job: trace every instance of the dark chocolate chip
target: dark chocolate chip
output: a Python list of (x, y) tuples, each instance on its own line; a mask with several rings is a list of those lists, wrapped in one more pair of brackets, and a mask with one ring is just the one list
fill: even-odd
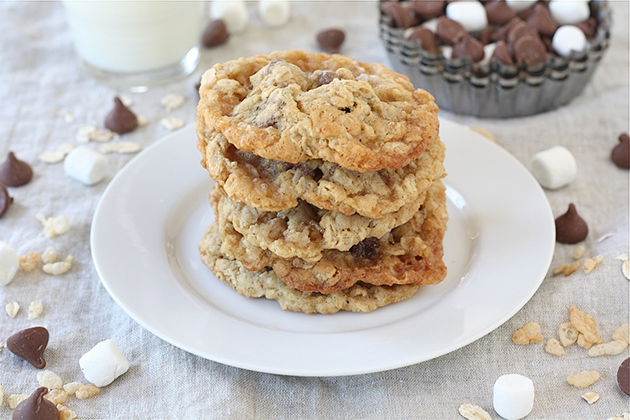
[(421, 48), (426, 51), (431, 52), (435, 52), (437, 45), (437, 39), (434, 33), (428, 29), (424, 27), (418, 27), (409, 35), (408, 40), (418, 40)]
[(6, 342), (7, 348), (15, 355), (27, 361), (37, 368), (42, 369), (47, 365), (43, 355), (49, 340), (49, 334), (47, 329), (43, 327), (33, 327), (19, 331), (8, 338)]
[(474, 38), (467, 34), (460, 36), (458, 41), (454, 44), (452, 54), (452, 58), (461, 58), (467, 56), (469, 56), (473, 62), (477, 62), (481, 61), (484, 57), (484, 48), (482, 43), (478, 40)]
[(611, 153), (611, 158), (617, 167), (624, 169), (630, 169), (630, 139), (627, 133), (621, 133), (618, 139), (619, 143), (613, 149)]
[(382, 12), (387, 16), (391, 17), (392, 21), (394, 27), (399, 28), (405, 29), (414, 26), (418, 22), (414, 10), (399, 3), (397, 1), (393, 2), (388, 2), (382, 5)]
[(330, 28), (332, 29), (321, 30), (317, 35), (317, 41), (322, 50), (332, 54), (339, 53), (341, 45), (342, 45), (345, 39), (345, 33), (342, 29)]
[(105, 120), (105, 127), (113, 132), (121, 134), (130, 132), (136, 129), (138, 125), (137, 116), (123, 104), (119, 97), (114, 97), (114, 107), (107, 116)]
[(220, 45), (224, 43), (228, 40), (229, 36), (225, 22), (221, 19), (217, 19), (209, 22), (203, 34), (202, 38), (202, 42), (204, 46), (209, 48)]
[(410, 7), (414, 10), (417, 16), (423, 20), (426, 20), (437, 17), (443, 14), (445, 9), (446, 4), (446, 0), (412, 0), (410, 3)]
[(558, 24), (554, 21), (548, 8), (539, 3), (534, 7), (533, 12), (527, 19), (527, 24), (536, 30), (542, 36), (552, 37), (558, 28)]
[(462, 35), (462, 34), (466, 34), (466, 31), (460, 23), (444, 16), (438, 19), (437, 28), (437, 34), (441, 41), (445, 44), (449, 45), (453, 45)]
[(574, 204), (570, 203), (567, 212), (555, 219), (556, 237), (556, 241), (565, 244), (575, 244), (585, 239), (588, 233), (588, 227), (585, 221), (578, 214)]
[(490, 44), (492, 41), (492, 37), (493, 35), (496, 31), (496, 29), (490, 26), (480, 32), (477, 37), (482, 44), (485, 45)]
[(531, 16), (534, 12), (532, 7), (529, 8), (518, 13), (518, 15), (521, 19), (526, 20)]
[(12, 420), (59, 420), (59, 413), (54, 403), (43, 397), (49, 390), (45, 387), (40, 387), (33, 392), (27, 399), (18, 404), (12, 416)]
[(626, 395), (630, 396), (630, 358), (626, 358), (621, 364), (618, 370), (617, 375), (617, 381), (620, 388)]
[(494, 50), (492, 58), (496, 59), (500, 62), (506, 65), (513, 65), (514, 61), (511, 55), (506, 43), (503, 41), (498, 41)]
[(524, 63), (528, 65), (536, 65), (545, 62), (547, 57), (547, 50), (544, 44), (539, 37), (529, 36), (525, 36), (518, 39), (513, 46), (514, 55), (518, 63)]
[(504, 25), (516, 16), (514, 10), (503, 0), (495, 0), (485, 4), (486, 14), (487, 14), (488, 22), (492, 25)]
[(585, 35), (588, 39), (592, 39), (595, 36), (597, 28), (597, 20), (593, 17), (591, 17), (585, 21), (579, 23), (575, 25), (577, 27), (583, 31)]
[(7, 159), (0, 167), (0, 182), (7, 186), (16, 187), (27, 184), (32, 179), (33, 173), (32, 168), (25, 162), (18, 159), (13, 152), (9, 152)]
[(374, 237), (369, 237), (354, 245), (350, 248), (350, 252), (354, 258), (359, 259), (369, 259), (374, 257), (378, 255), (378, 249), (380, 245), (378, 238)]
[(520, 17), (515, 17), (507, 23), (496, 30), (492, 36), (492, 41), (497, 41), (501, 40), (503, 41), (507, 41), (508, 34), (513, 27), (520, 23), (525, 23)]
[(2, 217), (12, 203), (13, 199), (9, 194), (6, 188), (3, 184), (0, 183), (0, 217)]
[(535, 38), (540, 38), (538, 31), (533, 28), (525, 23), (518, 23), (513, 26), (510, 30), (508, 34), (507, 43), (514, 48), (517, 41), (522, 37), (531, 36)]

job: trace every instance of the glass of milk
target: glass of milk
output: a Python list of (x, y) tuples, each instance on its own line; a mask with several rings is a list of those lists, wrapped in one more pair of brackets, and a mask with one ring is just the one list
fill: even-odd
[(68, 23), (73, 36), (76, 50), (83, 64), (91, 74), (101, 81), (112, 86), (128, 88), (134, 91), (145, 91), (151, 86), (178, 79), (190, 74), (196, 69), (199, 58), (199, 47), (203, 14), (203, 2), (187, 1), (136, 1), (126, 0), (118, 1), (64, 0)]

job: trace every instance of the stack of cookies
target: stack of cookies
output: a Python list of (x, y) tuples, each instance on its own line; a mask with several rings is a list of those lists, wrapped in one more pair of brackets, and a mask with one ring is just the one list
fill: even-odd
[(341, 310), (365, 312), (412, 297), (423, 285), (440, 283), (446, 275), (442, 243), (447, 221), (443, 176), (444, 146), (438, 135), (437, 107), (427, 91), (415, 90), (407, 78), (378, 64), (362, 64), (344, 56), (285, 51), (217, 64), (202, 76), (197, 124), (198, 146), (203, 156), (202, 163), (216, 183), (209, 197), (216, 217), (199, 244), (202, 260), (216, 276), (244, 296), (276, 299), (283, 309), (308, 313), (334, 313)]

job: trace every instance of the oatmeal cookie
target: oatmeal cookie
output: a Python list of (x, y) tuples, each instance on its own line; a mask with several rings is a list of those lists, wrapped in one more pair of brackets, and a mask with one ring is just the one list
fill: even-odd
[(436, 181), (429, 190), (427, 198), (419, 210), (410, 221), (394, 229), (379, 239), (373, 237), (367, 238), (350, 248), (348, 252), (333, 250), (324, 250), (322, 259), (314, 263), (298, 258), (285, 259), (250, 243), (229, 222), (213, 224), (214, 228), (222, 238), (220, 249), (221, 253), (242, 263), (246, 269), (254, 271), (270, 267), (281, 280), (291, 287), (306, 292), (333, 293), (351, 287), (358, 282), (376, 285), (413, 284), (435, 284), (443, 280), (446, 274), (446, 268), (442, 261), (443, 253), (442, 241), (446, 227), (447, 218), (444, 187), (440, 181)]
[(297, 207), (299, 198), (319, 208), (342, 213), (349, 216), (356, 213), (369, 218), (380, 218), (389, 213), (395, 212), (405, 205), (417, 201), (435, 180), (443, 176), (444, 145), (437, 137), (416, 160), (399, 169), (387, 169), (366, 173), (360, 173), (343, 168), (336, 164), (320, 160), (312, 160), (294, 165), (282, 161), (268, 160), (238, 149), (221, 134), (200, 129), (201, 136), (198, 140), (198, 146), (204, 156), (201, 163), (209, 171), (210, 175), (226, 192), (229, 196), (250, 206), (265, 211), (279, 211)]
[(273, 270), (264, 269), (257, 271), (249, 271), (238, 261), (228, 257), (220, 252), (221, 238), (216, 229), (210, 228), (199, 244), (202, 260), (218, 278), (242, 295), (249, 298), (258, 298), (262, 297), (277, 301), (283, 310), (312, 314), (316, 313), (331, 314), (341, 311), (364, 312), (370, 312), (380, 307), (411, 298), (421, 288), (420, 284), (384, 286), (376, 286), (358, 283), (348, 289), (329, 294), (312, 293), (304, 292), (291, 288), (277, 277)]
[(220, 226), (229, 223), (250, 243), (284, 258), (298, 257), (311, 262), (317, 262), (322, 258), (324, 249), (333, 249), (345, 251), (368, 237), (380, 238), (394, 228), (408, 222), (420, 208), (426, 194), (422, 194), (418, 201), (407, 204), (394, 213), (389, 213), (378, 219), (367, 218), (356, 214), (349, 216), (336, 212), (320, 209), (301, 200), (295, 208), (275, 212), (264, 212), (230, 198), (220, 186), (216, 185), (211, 194), (211, 201)]
[(243, 58), (216, 65), (204, 74), (201, 83), (198, 110), (199, 126), (221, 133), (239, 149), (272, 160), (278, 160), (294, 164), (320, 158), (354, 171), (363, 172), (401, 168), (417, 158), (429, 144), (438, 138), (438, 108), (430, 94), (421, 89), (415, 90), (407, 77), (392, 71), (380, 64), (364, 64), (343, 56), (294, 50)]

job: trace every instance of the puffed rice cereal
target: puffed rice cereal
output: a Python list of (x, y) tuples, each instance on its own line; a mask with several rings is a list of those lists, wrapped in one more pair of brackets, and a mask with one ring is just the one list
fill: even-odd
[(32, 320), (38, 318), (43, 312), (44, 307), (43, 306), (42, 302), (31, 302), (28, 309), (27, 318), (28, 320)]
[(139, 144), (132, 142), (120, 142), (118, 143), (114, 143), (104, 144), (99, 147), (99, 150), (103, 153), (113, 153), (126, 154), (137, 153), (143, 149)]
[(558, 330), (558, 335), (560, 339), (560, 342), (564, 348), (573, 345), (577, 341), (579, 333), (578, 333), (577, 329), (574, 328), (570, 322), (566, 323), (561, 323)]
[(11, 318), (15, 318), (20, 310), (20, 306), (18, 302), (14, 301), (10, 302), (5, 305), (5, 309), (7, 313)]
[(598, 393), (594, 392), (588, 392), (584, 394), (583, 393), (582, 398), (590, 405), (591, 405), (598, 401), (600, 399), (600, 395)]
[(67, 399), (68, 398), (68, 394), (63, 390), (59, 389), (51, 389), (48, 393), (44, 395), (44, 399), (45, 398), (50, 401), (54, 404), (56, 405), (64, 403)]
[(579, 310), (576, 306), (572, 305), (570, 308), (570, 323), (583, 335), (585, 340), (596, 345), (602, 343), (602, 339), (596, 329), (596, 321), (592, 316)]
[(515, 344), (522, 345), (541, 342), (545, 338), (541, 333), (541, 329), (539, 324), (534, 322), (529, 322), (521, 328), (517, 330), (513, 333), (512, 340)]
[(557, 356), (561, 356), (565, 354), (565, 352), (564, 348), (557, 339), (553, 338), (552, 338), (547, 341), (547, 342), (545, 346), (545, 351), (549, 353)]
[(75, 412), (71, 410), (67, 407), (61, 404), (57, 404), (57, 406), (56, 407), (59, 413), (59, 420), (74, 420), (77, 416)]
[(161, 104), (165, 107), (167, 111), (171, 111), (180, 108), (184, 104), (186, 99), (183, 95), (174, 93), (164, 96), (161, 100)]
[(173, 131), (181, 128), (185, 125), (184, 124), (183, 120), (180, 119), (175, 117), (170, 116), (161, 119), (160, 124), (167, 129), (171, 131)]
[(591, 258), (584, 259), (583, 266), (584, 273), (589, 274), (603, 261), (603, 255), (599, 255), (591, 259)]
[(595, 371), (583, 371), (579, 373), (568, 377), (567, 378), (567, 382), (571, 385), (578, 388), (585, 388), (592, 385), (598, 381), (601, 376), (599, 372)]
[(630, 325), (629, 323), (625, 323), (615, 330), (615, 331), (612, 336), (612, 340), (625, 341), (626, 343), (630, 343)]
[(37, 373), (37, 380), (40, 385), (49, 389), (50, 390), (57, 389), (61, 389), (63, 382), (59, 376), (53, 372), (49, 370), (44, 370)]
[(29, 272), (34, 270), (39, 262), (41, 258), (40, 253), (35, 251), (31, 251), (20, 257), (19, 262), (20, 266), (25, 272)]
[(584, 246), (580, 245), (575, 248), (573, 252), (573, 257), (575, 260), (579, 260), (584, 254), (586, 249)]
[(64, 384), (63, 387), (64, 391), (65, 391), (70, 395), (74, 395), (79, 388), (84, 385), (83, 383), (79, 382), (69, 382), (71, 383)]
[(553, 275), (557, 275), (562, 274), (566, 277), (567, 277), (576, 272), (580, 267), (580, 265), (577, 261), (576, 263), (570, 264), (565, 263), (558, 267), (553, 270)]
[(471, 404), (462, 404), (459, 408), (460, 415), (468, 420), (492, 420), (490, 415), (482, 408), (478, 406)]
[(74, 257), (70, 254), (64, 261), (56, 262), (43, 265), (42, 269), (45, 273), (53, 275), (59, 275), (63, 274), (67, 272), (72, 268), (72, 264)]
[(44, 264), (48, 264), (56, 262), (58, 257), (58, 253), (56, 249), (52, 247), (47, 247), (43, 253), (42, 254), (42, 261)]
[(628, 346), (628, 344), (626, 341), (616, 340), (607, 343), (601, 344), (596, 345), (589, 349), (588, 356), (595, 357), (607, 355), (617, 355), (623, 353)]
[(7, 397), (7, 402), (9, 406), (11, 409), (15, 409), (21, 402), (27, 399), (30, 395), (28, 394), (12, 394)]
[(85, 399), (90, 398), (96, 395), (100, 392), (100, 388), (93, 384), (86, 384), (88, 385), (83, 385), (76, 390), (75, 395), (78, 399)]
[(54, 217), (47, 218), (42, 214), (38, 214), (36, 217), (42, 224), (44, 228), (44, 235), (49, 238), (64, 234), (70, 229), (70, 224), (69, 220), (66, 215), (61, 215)]

